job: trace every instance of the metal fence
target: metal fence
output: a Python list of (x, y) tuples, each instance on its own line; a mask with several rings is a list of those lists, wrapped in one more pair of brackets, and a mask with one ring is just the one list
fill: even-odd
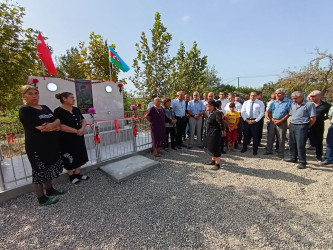
[[(91, 165), (119, 157), (138, 151), (151, 148), (151, 141), (150, 126), (148, 121), (142, 117), (135, 118), (134, 112), (126, 118), (116, 120), (100, 121), (95, 121), (94, 124), (90, 124), (86, 127), (84, 136), (88, 154), (89, 162), (82, 167)], [(2, 133), (0, 140), (0, 191), (8, 190), (31, 183), (31, 177), (32, 173), (30, 163), (25, 152), (24, 135), (21, 126), (15, 131), (11, 128), (7, 131), (2, 126)]]

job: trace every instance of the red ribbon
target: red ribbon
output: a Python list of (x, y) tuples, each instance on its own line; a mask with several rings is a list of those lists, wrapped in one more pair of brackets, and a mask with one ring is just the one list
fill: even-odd
[(114, 120), (115, 128), (117, 134), (119, 131), (118, 120)]
[(95, 140), (96, 144), (100, 144), (101, 143), (101, 139), (100, 139), (99, 135), (95, 135), (94, 138), (94, 142)]
[(14, 139), (15, 133), (10, 133), (12, 134), (8, 134), (8, 143), (14, 143)]
[(133, 131), (134, 136), (137, 136), (138, 133), (136, 127), (135, 128), (134, 126)]

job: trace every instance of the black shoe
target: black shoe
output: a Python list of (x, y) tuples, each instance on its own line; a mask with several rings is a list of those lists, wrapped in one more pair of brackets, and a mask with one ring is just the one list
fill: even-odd
[(220, 164), (215, 164), (215, 166), (210, 169), (212, 170), (219, 170), (220, 168)]
[(296, 167), (299, 169), (305, 169), (306, 167), (306, 165), (302, 163), (301, 163)]
[(192, 149), (192, 146), (187, 146), (187, 149)]
[(176, 147), (172, 147), (173, 150), (177, 150), (177, 148)]
[(274, 153), (270, 152), (267, 151), (262, 154), (264, 155), (274, 155), (272, 154)]
[(221, 151), (222, 154), (226, 154), (226, 151)]
[(258, 155), (257, 151), (253, 151), (253, 155)]
[(213, 159), (212, 161), (206, 162), (205, 165), (215, 165), (215, 161)]
[(198, 146), (198, 148), (203, 149), (205, 147), (201, 146)]
[(316, 157), (317, 161), (322, 162), (323, 161), (322, 157)]
[(244, 149), (243, 149), (239, 152), (244, 153), (248, 150)]
[(293, 159), (286, 159), (285, 162), (297, 163), (297, 160)]
[(186, 146), (183, 142), (183, 144), (181, 144), (181, 146), (186, 147), (187, 145)]
[(179, 149), (183, 149), (182, 148), (180, 145), (176, 147)]

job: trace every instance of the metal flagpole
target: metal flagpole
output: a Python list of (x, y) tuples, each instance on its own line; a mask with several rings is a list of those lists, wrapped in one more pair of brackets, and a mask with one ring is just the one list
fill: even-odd
[[(110, 56), (108, 57), (109, 63), (109, 67), (110, 81), (112, 81), (112, 64), (110, 60)], [(108, 49), (109, 53), (110, 53), (107, 43), (107, 41), (105, 41), (105, 43)]]

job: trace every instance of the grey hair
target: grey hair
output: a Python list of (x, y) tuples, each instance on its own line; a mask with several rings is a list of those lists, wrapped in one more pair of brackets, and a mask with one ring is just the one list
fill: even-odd
[(291, 94), (292, 98), (293, 96), (296, 97), (300, 97), (300, 96), (304, 97), (304, 93), (300, 91), (295, 91)]
[(281, 93), (285, 94), (285, 89), (283, 88), (278, 88), (275, 92), (275, 93), (278, 92), (283, 92)]

